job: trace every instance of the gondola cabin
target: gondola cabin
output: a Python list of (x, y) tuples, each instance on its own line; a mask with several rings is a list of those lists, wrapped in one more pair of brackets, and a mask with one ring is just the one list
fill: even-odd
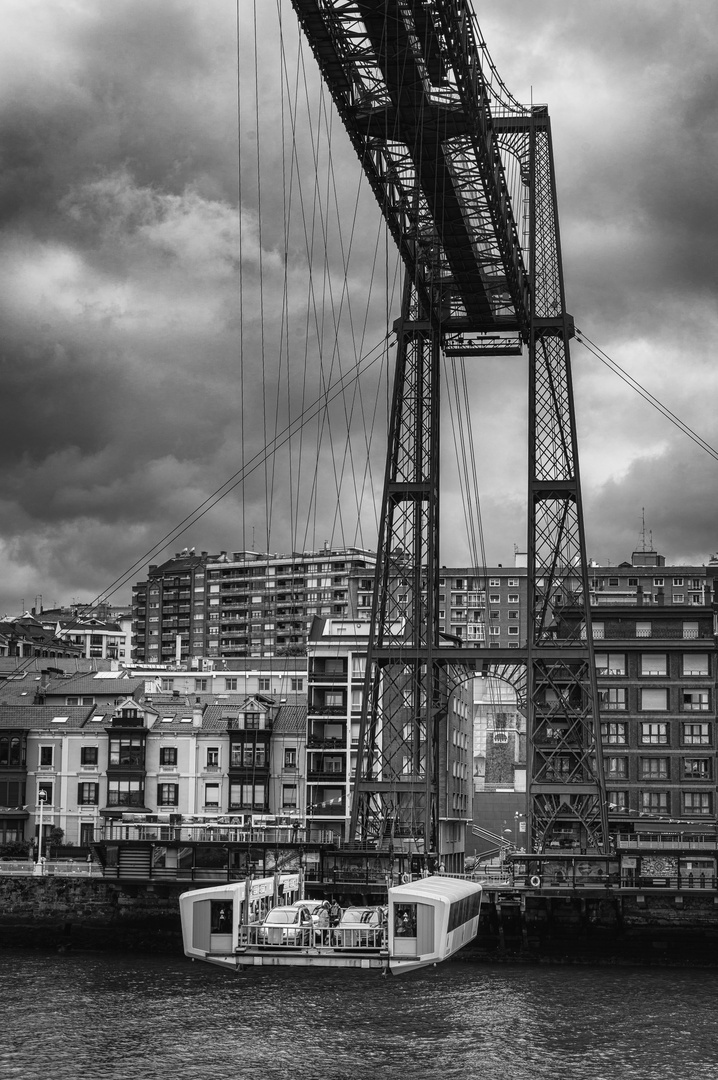
[(398, 974), (446, 960), (477, 935), (482, 892), (480, 884), (468, 880), (437, 875), (389, 888), (389, 965), (392, 973)]
[(279, 904), (290, 904), (300, 897), (300, 878), (298, 874), (278, 874), (271, 877), (243, 881), (185, 892), (179, 899), (184, 951), (189, 958), (202, 960), (221, 966), (236, 969), (236, 951), (246, 938), (248, 926), (259, 924), (267, 911)]

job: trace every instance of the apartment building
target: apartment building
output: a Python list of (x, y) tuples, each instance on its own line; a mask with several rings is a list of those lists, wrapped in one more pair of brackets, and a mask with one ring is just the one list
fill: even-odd
[(703, 567), (668, 566), (657, 553), (636, 552), (630, 565), (622, 564), (612, 576), (603, 568), (593, 568), (597, 579), (605, 578), (593, 610), (593, 636), (600, 693), (601, 729), (610, 818), (613, 830), (631, 833), (653, 829), (672, 832), (701, 828), (716, 818), (716, 713), (715, 562)]
[(527, 632), (527, 572), (524, 555), (516, 554), (514, 568), (499, 566), (483, 568), (461, 567), (442, 568), (442, 576), (439, 581), (439, 616), (441, 633), (481, 647), (525, 648)]
[(133, 586), (133, 661), (154, 663), (183, 662), (201, 658), (214, 660), (274, 656), (304, 656), (309, 626), (314, 614), (338, 618), (352, 617), (360, 607), (369, 615), (375, 553), (356, 548), (331, 549), (327, 546), (320, 551), (295, 553), (289, 556), (264, 554), (249, 551), (225, 552), (215, 555), (180, 552), (161, 566), (150, 566), (147, 580)]
[[(316, 618), (312, 628), (308, 652), (307, 775), (307, 820), (314, 838), (338, 843), (351, 839), (349, 826), (353, 781), (356, 771), (367, 649), (370, 627), (367, 621)], [(458, 687), (450, 699), (447, 714), (440, 720), (439, 743), (439, 765), (440, 849), (448, 867), (459, 868), (465, 849), (466, 820), (471, 818), (471, 727), (471, 681)], [(384, 758), (395, 760), (395, 775), (413, 779), (413, 763), (406, 755), (406, 745), (398, 735), (396, 750), (384, 746)], [(409, 708), (399, 700), (384, 702), (392, 717), (392, 728), (401, 734), (411, 721)], [(396, 846), (412, 840), (398, 826), (391, 836)], [(417, 760), (421, 761), (426, 747), (418, 749)], [(397, 796), (400, 803), (401, 780), (397, 779)]]
[(179, 814), (209, 821), (225, 815), (258, 814), (304, 819), (306, 705), (283, 705), (259, 695), (230, 702), (194, 705), (171, 698), (169, 702), (128, 695), (106, 709), (93, 705), (0, 705), (0, 843), (37, 836), (41, 797), (44, 834), (61, 827), (67, 843), (86, 845), (99, 837), (102, 823), (125, 814)]
[(192, 657), (204, 657), (208, 651), (206, 569), (210, 556), (206, 551), (199, 554), (185, 550), (160, 565), (150, 565), (147, 579), (134, 585), (132, 589), (132, 662), (138, 663), (166, 664), (188, 662)]

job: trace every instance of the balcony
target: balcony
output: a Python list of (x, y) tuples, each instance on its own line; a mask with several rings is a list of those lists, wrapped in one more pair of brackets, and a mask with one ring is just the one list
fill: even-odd
[(308, 737), (306, 744), (308, 749), (346, 749), (346, 740), (344, 736), (337, 737), (335, 736), (325, 736), (321, 734), (315, 734)]
[(338, 772), (334, 770), (326, 771), (320, 769), (313, 769), (309, 768), (307, 774), (307, 782), (328, 784), (335, 783), (344, 783), (346, 778), (344, 771)]
[(637, 833), (633, 834), (617, 834), (617, 849), (626, 851), (639, 850), (716, 850), (717, 840), (715, 833)]

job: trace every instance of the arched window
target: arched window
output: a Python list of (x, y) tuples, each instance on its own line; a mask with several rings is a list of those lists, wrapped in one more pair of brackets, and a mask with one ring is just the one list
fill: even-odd
[(10, 743), (10, 757), (9, 764), (13, 766), (22, 764), (21, 757), (21, 740), (17, 737), (12, 737)]

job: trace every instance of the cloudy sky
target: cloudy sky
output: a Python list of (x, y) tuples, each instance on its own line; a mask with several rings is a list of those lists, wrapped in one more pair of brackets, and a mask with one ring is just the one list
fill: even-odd
[[(386, 328), (397, 312), (397, 263), (336, 118), (331, 115), (307, 52), (299, 53), (290, 2), (239, 0), (239, 71), (236, 0), (0, 0), (1, 243), (0, 614), (31, 606), (41, 594), (44, 606), (112, 593), (121, 602), (147, 566), (182, 548), (275, 551), (375, 542), (390, 362)], [(578, 327), (714, 446), (718, 338), (715, 183), (718, 161), (718, 26), (713, 3), (642, 0), (475, 0), (481, 27), (502, 77), (518, 99), (549, 103), (554, 133), (567, 296)], [(589, 555), (603, 561), (621, 562), (640, 542), (642, 508), (654, 545), (670, 559), (705, 561), (718, 546), (716, 464), (576, 343), (573, 354)], [(525, 544), (526, 360), (513, 359), (472, 370), (483, 517), (489, 561), (507, 563)], [(443, 563), (464, 563), (467, 551), (458, 505), (444, 497)], [(176, 539), (173, 530), (232, 478), (233, 490)], [(348, 391), (315, 417), (314, 403), (344, 376)]]

